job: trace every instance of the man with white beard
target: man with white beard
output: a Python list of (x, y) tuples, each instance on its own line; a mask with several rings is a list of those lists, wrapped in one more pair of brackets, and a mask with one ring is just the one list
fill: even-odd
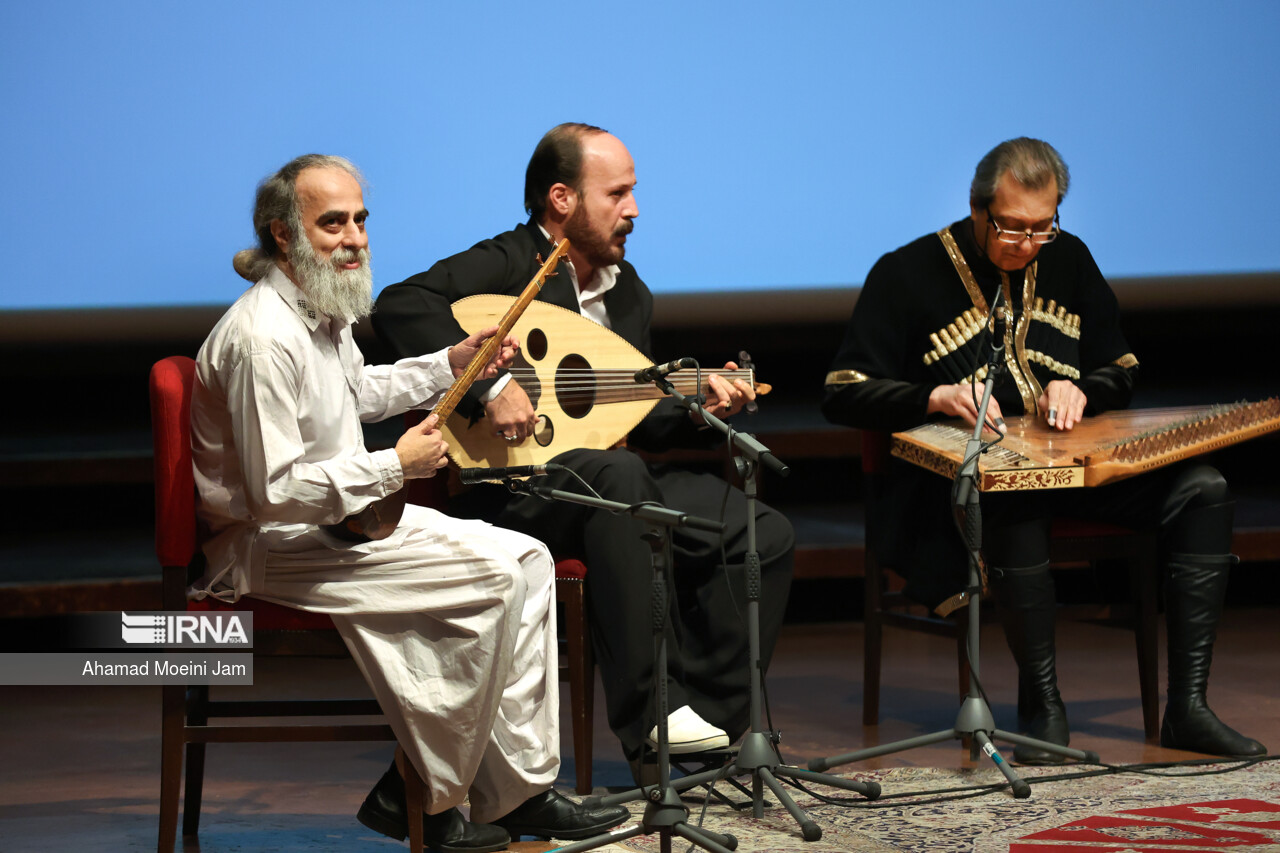
[[(446, 446), (432, 416), (405, 433), (391, 450), (367, 451), (360, 423), (429, 407), (452, 384), (496, 327), (435, 353), (382, 366), (365, 366), (350, 328), (372, 310), (372, 285), (360, 174), (348, 160), (305, 154), (260, 184), (253, 215), (259, 246), (236, 255), (235, 269), (255, 284), (234, 303), (200, 349), (192, 405), (192, 432), (200, 515), (210, 529), (204, 548), (208, 569), (189, 594), (233, 601), (243, 594), (330, 615), (377, 698), (400, 742), (426, 784), (424, 828), (428, 847), (442, 851), (498, 851), (519, 833), (571, 839), (587, 837), (621, 823), (629, 814), (621, 807), (586, 809), (552, 790), (559, 766), (558, 705), (552, 563), (542, 543), (520, 534), (409, 505), (398, 528), (386, 539), (353, 545), (324, 530), (419, 477), (429, 477), (446, 464)], [(403, 840), (408, 832), (402, 780), (393, 764), (366, 799), (357, 817), (375, 831)], [(515, 355), (515, 341), (509, 337), (485, 371), (491, 377)], [(470, 821), (455, 808), (470, 797)]]

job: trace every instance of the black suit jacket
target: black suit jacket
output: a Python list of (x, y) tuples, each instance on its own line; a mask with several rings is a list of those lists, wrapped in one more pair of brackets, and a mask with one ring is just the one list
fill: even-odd
[[(436, 263), (428, 270), (382, 290), (372, 317), (374, 330), (396, 359), (434, 352), (457, 343), (467, 336), (452, 314), (451, 303), (477, 294), (496, 294), (518, 297), (541, 266), (538, 257), (549, 258), (552, 247), (533, 220)], [(604, 303), (614, 332), (651, 358), (650, 326), (653, 307), (652, 295), (631, 264), (623, 260), (615, 286), (605, 294)], [(630, 434), (629, 443), (644, 449), (661, 450), (674, 446), (702, 446), (715, 439), (699, 432), (687, 416), (667, 397)], [(537, 299), (580, 313), (577, 295), (567, 273), (548, 278)], [(482, 414), (480, 399), (495, 380), (484, 380), (475, 382), (457, 408), (465, 416), (476, 417)]]

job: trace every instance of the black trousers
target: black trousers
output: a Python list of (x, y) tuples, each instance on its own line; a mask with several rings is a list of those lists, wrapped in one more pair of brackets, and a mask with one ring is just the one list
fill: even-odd
[[(736, 739), (749, 728), (750, 669), (744, 560), (747, 549), (745, 494), (718, 477), (669, 465), (651, 466), (628, 449), (570, 451), (554, 459), (586, 480), (602, 498), (629, 504), (650, 500), (679, 511), (726, 523), (722, 550), (721, 535), (681, 528), (672, 534), (674, 604), (667, 632), (670, 711), (686, 704)], [(483, 515), (498, 525), (519, 530), (543, 540), (557, 556), (580, 557), (589, 568), (586, 590), (595, 648), (603, 680), (609, 721), (629, 758), (636, 757), (656, 720), (653, 701), (654, 633), (651, 611), (652, 564), (650, 546), (642, 538), (647, 526), (629, 515), (616, 515), (594, 508), (524, 496), (508, 497), (500, 504), (459, 506), (459, 513)], [(761, 563), (760, 638), (762, 662), (768, 666), (782, 623), (792, 574), (794, 535), (788, 519), (757, 501), (756, 521), (757, 547)], [(567, 474), (558, 473), (543, 480), (550, 487), (583, 493), (581, 485)], [(486, 490), (490, 502), (498, 489)]]
[(1233, 500), (1224, 478), (1217, 469), (1203, 463), (1191, 462), (1170, 466), (1101, 487), (1009, 493), (989, 493), (982, 496), (984, 558), (990, 566), (998, 568), (1027, 568), (1048, 561), (1050, 523), (1055, 515), (1108, 522), (1136, 528), (1159, 528), (1163, 550), (1178, 553), (1224, 555), (1230, 552), (1232, 532), (1231, 512), (1196, 512), (1215, 505), (1231, 504)]

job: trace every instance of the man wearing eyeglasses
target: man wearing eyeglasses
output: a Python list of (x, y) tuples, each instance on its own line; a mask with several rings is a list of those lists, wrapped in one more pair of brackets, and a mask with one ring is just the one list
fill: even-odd
[[(833, 422), (874, 431), (897, 432), (936, 418), (959, 417), (974, 426), (993, 338), (999, 329), (1005, 349), (986, 419), (1002, 431), (1004, 415), (1034, 414), (1058, 431), (1069, 431), (1085, 417), (1129, 405), (1138, 363), (1121, 332), (1117, 300), (1082, 240), (1059, 229), (1059, 207), (1069, 187), (1069, 170), (1056, 150), (1044, 141), (1023, 137), (1001, 143), (980, 160), (970, 189), (970, 216), (881, 257), (868, 275), (826, 383), (823, 413)], [(1033, 738), (1066, 746), (1070, 734), (1056, 680), (1054, 634), (1055, 594), (1048, 568), (1049, 528), (1055, 515), (1104, 520), (1138, 528), (1158, 528), (1166, 561), (1169, 685), (1161, 745), (1214, 755), (1263, 756), (1266, 748), (1219, 721), (1205, 701), (1209, 669), (1230, 566), (1233, 499), (1218, 470), (1193, 461), (1099, 488), (984, 494), (982, 552), (1019, 673), (1019, 725)], [(952, 521), (949, 480), (894, 459), (890, 473), (868, 498), (867, 543), (879, 559), (907, 577), (907, 594), (931, 607), (964, 587), (967, 558)], [(1043, 750), (1019, 746), (1013, 755), (1020, 763), (1041, 764), (1062, 760)], [(992, 321), (1002, 305), (1008, 322)]]

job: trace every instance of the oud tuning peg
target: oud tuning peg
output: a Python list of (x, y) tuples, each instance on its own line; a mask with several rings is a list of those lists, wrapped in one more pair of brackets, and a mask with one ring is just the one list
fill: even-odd
[[(545, 261), (540, 252), (535, 255), (536, 263), (540, 268), (545, 265)], [(549, 271), (545, 275), (547, 278), (558, 275), (558, 264), (557, 267)]]

